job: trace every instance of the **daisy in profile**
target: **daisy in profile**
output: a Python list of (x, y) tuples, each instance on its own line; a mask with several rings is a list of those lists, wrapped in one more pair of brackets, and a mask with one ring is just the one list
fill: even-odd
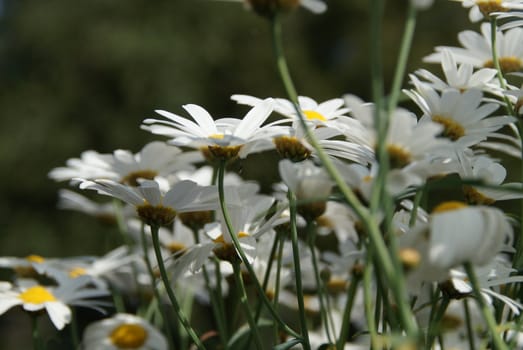
[(461, 2), (463, 7), (469, 8), (469, 19), (473, 22), (477, 22), (485, 18), (488, 19), (491, 15), (495, 13), (504, 12), (512, 10), (523, 10), (523, 1), (519, 0), (452, 0), (454, 1)]
[(523, 197), (522, 187), (521, 183), (503, 183), (507, 174), (506, 170), (502, 165), (488, 157), (483, 155), (479, 156), (471, 156), (463, 155), (460, 159), (460, 169), (459, 173), (461, 178), (467, 180), (479, 180), (484, 184), (492, 187), (468, 185), (463, 186), (464, 196), (470, 204), (488, 205), (501, 200), (509, 200)]
[(498, 109), (499, 105), (494, 103), (488, 103), (482, 104), (483, 93), (479, 90), (473, 89), (463, 92), (453, 89), (446, 89), (441, 94), (437, 92), (429, 85), (421, 82), (412, 75), (411, 80), (415, 86), (415, 90), (405, 90), (404, 92), (416, 103), (423, 113), (420, 124), (430, 121), (440, 124), (443, 128), (443, 136), (452, 141), (455, 146), (459, 146), (457, 149), (469, 147), (476, 145), (494, 134), (494, 132), (506, 125), (515, 122), (514, 118), (507, 116), (496, 116), (492, 117), (491, 114)]
[(168, 145), (163, 142), (155, 141), (144, 146), (141, 151), (135, 154), (127, 150), (117, 150), (110, 154), (101, 154), (94, 151), (87, 151), (82, 154), (80, 159), (77, 158), (69, 159), (66, 167), (59, 167), (54, 169), (49, 173), (49, 177), (57, 181), (71, 180), (77, 178), (90, 179), (108, 179), (132, 186), (137, 186), (139, 179), (147, 179), (151, 180), (158, 176), (167, 176), (176, 171), (184, 169), (193, 169), (192, 163), (203, 160), (201, 156), (198, 152), (183, 152), (177, 147)]
[(141, 349), (156, 350), (168, 350), (168, 345), (165, 336), (157, 329), (144, 319), (131, 314), (119, 313), (109, 318), (104, 319), (90, 324), (84, 331), (82, 349), (89, 350), (109, 350), (132, 349), (137, 350)]
[(458, 64), (455, 59), (451, 51), (444, 49), (441, 52), (441, 64), (442, 70), (445, 76), (445, 80), (441, 79), (429, 71), (424, 69), (416, 70), (415, 74), (436, 90), (441, 91), (451, 88), (461, 91), (465, 91), (471, 89), (478, 89), (498, 96), (502, 96), (502, 90), (499, 85), (499, 82), (496, 76), (497, 70), (490, 68), (482, 68), (474, 72), (474, 67), (469, 63), (464, 63)]
[(162, 110), (155, 111), (168, 120), (152, 119), (143, 120), (142, 128), (154, 134), (166, 136), (170, 138), (169, 142), (175, 145), (200, 149), (208, 159), (216, 159), (227, 160), (239, 157), (244, 158), (250, 153), (271, 148), (270, 136), (281, 131), (276, 122), (262, 126), (272, 112), (274, 103), (272, 99), (267, 99), (255, 105), (242, 119), (230, 118), (220, 118), (215, 120), (204, 108), (193, 104), (184, 105), (183, 107), (193, 120)]
[(34, 312), (45, 310), (54, 326), (59, 330), (63, 329), (65, 325), (71, 322), (72, 312), (69, 306), (81, 306), (95, 309), (104, 312), (101, 307), (106, 304), (93, 298), (105, 297), (109, 294), (107, 290), (101, 289), (96, 289), (88, 287), (91, 279), (85, 278), (79, 278), (69, 280), (56, 286), (45, 286), (31, 280), (23, 280), (18, 286), (13, 285), (0, 289), (0, 314), (4, 313), (8, 310), (15, 306), (21, 306), (25, 311)]
[[(339, 98), (332, 99), (319, 103), (310, 97), (302, 96), (298, 96), (298, 106), (306, 120), (314, 125), (327, 125), (338, 117), (346, 114), (350, 111), (344, 104), (343, 99)], [(290, 100), (279, 98), (275, 98), (274, 111), (292, 120), (296, 120), (298, 118), (295, 106)], [(231, 95), (231, 99), (241, 104), (253, 106), (262, 101), (261, 99), (247, 95), (237, 95)]]
[[(435, 63), (440, 63), (442, 60), (442, 54), (443, 50), (450, 50), (452, 53), (457, 63), (467, 63), (477, 68), (494, 68), (492, 57), (491, 31), (489, 22), (481, 24), (481, 34), (474, 31), (468, 30), (463, 31), (458, 34), (458, 40), (463, 47), (459, 47), (439, 46), (435, 48), (436, 52), (424, 58), (424, 62)], [(504, 73), (515, 72), (519, 70), (523, 67), (523, 28), (513, 28), (504, 32), (498, 31), (496, 34), (496, 48), (500, 66)]]
[(146, 224), (157, 227), (170, 225), (178, 212), (186, 212), (206, 210), (213, 210), (218, 206), (217, 202), (218, 194), (217, 189), (212, 186), (200, 186), (193, 182), (188, 180), (178, 182), (165, 192), (161, 190), (157, 181), (147, 180), (142, 181), (138, 187), (131, 187), (109, 180), (94, 180), (96, 181), (83, 180), (80, 185), (80, 189), (87, 189), (94, 190), (101, 194), (110, 196), (121, 200), (135, 206), (138, 215)]

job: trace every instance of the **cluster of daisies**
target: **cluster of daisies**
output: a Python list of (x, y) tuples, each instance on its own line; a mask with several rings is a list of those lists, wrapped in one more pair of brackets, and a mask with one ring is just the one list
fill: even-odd
[[(205, 108), (190, 103), (177, 114), (159, 109), (155, 118), (144, 119), (141, 129), (159, 136), (136, 153), (122, 149), (106, 154), (90, 150), (48, 173), (54, 181), (67, 181), (75, 190), (62, 189), (59, 204), (62, 209), (76, 210), (118, 226), (125, 244), (100, 257), (47, 258), (33, 254), (24, 258), (0, 258), (0, 266), (13, 272), (11, 280), (0, 283), (0, 314), (17, 305), (37, 318), (44, 309), (58, 331), (74, 321), (73, 307), (86, 307), (99, 311), (101, 320), (86, 326), (80, 341), (83, 349), (155, 349), (180, 348), (192, 342), (201, 348), (214, 338), (221, 346), (270, 347), (287, 341), (290, 348), (368, 349), (373, 340), (369, 324), (375, 323), (379, 332), (401, 335), (393, 305), (382, 279), (376, 277), (367, 284), (360, 283), (377, 251), (368, 227), (382, 228), (381, 238), (400, 263), (394, 267), (404, 283), (413, 321), (421, 331), (427, 348), (470, 348), (495, 344), (485, 309), (496, 317), (498, 337), (508, 346), (523, 347), (523, 334), (520, 330), (523, 253), (518, 248), (521, 216), (505, 214), (496, 203), (523, 198), (522, 182), (506, 182), (508, 173), (502, 161), (522, 162), (521, 73), (523, 66), (523, 30), (520, 17), (523, 0), (462, 0), (473, 21), (485, 20), (479, 32), (468, 30), (458, 34), (462, 47), (439, 46), (424, 61), (440, 64), (442, 76), (423, 69), (411, 73), (403, 93), (412, 110), (397, 107), (387, 112), (387, 131), (383, 138), (376, 125), (377, 106), (350, 93), (321, 103), (301, 95), (296, 103), (283, 98), (232, 95), (232, 99), (246, 108), (245, 116), (235, 117), (211, 115)], [(264, 166), (277, 166), (279, 177), (269, 192), (261, 192), (259, 184), (227, 170), (229, 165), (263, 151), (280, 154), (278, 164), (263, 163), (258, 172), (264, 178)], [(375, 201), (379, 186), (383, 188), (382, 209), (366, 211)], [(450, 187), (452, 195), (444, 201), (437, 196), (438, 190)], [(318, 1), (303, 2), (317, 12), (326, 10)], [(431, 1), (411, 1), (418, 9), (431, 7)], [(298, 314), (304, 311), (308, 321), (297, 326)], [(376, 274), (391, 270), (391, 266), (375, 266)], [(390, 346), (394, 341), (383, 336), (381, 346)], [(253, 312), (239, 311), (238, 300)], [(264, 339), (254, 334), (253, 321)], [(384, 313), (369, 314), (369, 306)], [(253, 8), (265, 2), (250, 1)], [(332, 167), (326, 169), (324, 156)]]

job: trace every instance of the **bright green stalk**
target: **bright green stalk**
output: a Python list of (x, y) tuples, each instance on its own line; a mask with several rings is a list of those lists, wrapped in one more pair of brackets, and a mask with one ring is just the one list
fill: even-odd
[(477, 303), (484, 318), (487, 324), (492, 340), (495, 349), (500, 350), (508, 350), (507, 345), (503, 341), (497, 329), (497, 325), (495, 321), (494, 317), (485, 300), (481, 293), (480, 286), (472, 266), (470, 263), (465, 263), (464, 266), (470, 282), (472, 286), (474, 295)]
[[(303, 113), (299, 107), (297, 99), (297, 94), (289, 72), (283, 51), (283, 46), (281, 40), (281, 26), (279, 17), (277, 14), (272, 20), (272, 36), (275, 56), (279, 74), (281, 78), (289, 98), (294, 104), (298, 117), (303, 128), (308, 142), (313, 146), (319, 159), (324, 167), (336, 184), (344, 198), (361, 220), (369, 236), (371, 243), (376, 248), (376, 258), (385, 275), (385, 278), (392, 287), (393, 293), (399, 307), (401, 317), (405, 328), (410, 336), (418, 336), (418, 331), (417, 326), (413, 320), (411, 311), (407, 302), (407, 296), (402, 291), (400, 284), (404, 283), (403, 278), (399, 278), (398, 274), (394, 267), (391, 256), (388, 251), (380, 231), (376, 216), (370, 213), (361, 203), (355, 194), (346, 183), (334, 165), (309, 129), (304, 119)], [(402, 277), (401, 270), (399, 275)]]
[(189, 320), (183, 311), (171, 287), (165, 266), (162, 258), (160, 245), (159, 238), (159, 227), (155, 225), (150, 225), (152, 236), (153, 246), (155, 253), (162, 280), (169, 299), (180, 322), (198, 349), (205, 349), (205, 347), (190, 324)]
[(224, 178), (226, 162), (222, 161), (218, 170), (218, 186), (220, 206), (221, 208), (225, 223), (230, 234), (234, 246), (248, 271), (249, 275), (253, 277), (253, 282), (259, 296), (276, 322), (278, 323), (283, 330), (293, 337), (301, 339), (300, 335), (289, 327), (281, 318), (274, 309), (271, 302), (268, 299), (258, 280), (254, 278), (256, 275), (254, 270), (241, 246), (237, 236), (231, 223), (227, 208), (225, 204)]
[(158, 306), (161, 301), (161, 297), (160, 293), (156, 284), (155, 277), (151, 262), (149, 258), (147, 247), (147, 241), (145, 233), (145, 228), (142, 223), (141, 232), (141, 242), (144, 258), (145, 264), (152, 281), (151, 285), (156, 302), (156, 309), (159, 309), (162, 318), (164, 323), (166, 334), (170, 349), (174, 349), (173, 336), (172, 332), (165, 309)]
[(388, 113), (391, 114), (396, 108), (401, 90), (402, 83), (404, 78), (408, 59), (416, 25), (416, 17), (417, 11), (411, 0), (408, 3), (407, 15), (400, 51), (396, 65), (396, 68), (393, 82), (390, 94), (388, 100)]
[(437, 307), (437, 312), (434, 314), (432, 314), (436, 306), (434, 305), (431, 311), (431, 316), (434, 316), (430, 318), (429, 328), (427, 334), (426, 349), (428, 350), (432, 349), (432, 347), (434, 340), (440, 333), (440, 322), (444, 315), (451, 300), (447, 297), (443, 297), (442, 301)]

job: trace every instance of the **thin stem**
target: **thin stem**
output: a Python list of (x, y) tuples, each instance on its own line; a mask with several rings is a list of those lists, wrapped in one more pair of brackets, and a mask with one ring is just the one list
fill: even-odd
[(148, 251), (147, 240), (145, 232), (145, 228), (142, 223), (141, 232), (141, 241), (142, 249), (147, 270), (150, 276), (151, 280), (151, 286), (153, 290), (154, 297), (157, 302), (155, 303), (156, 307), (159, 311), (165, 327), (166, 334), (170, 349), (176, 349), (173, 342), (174, 340), (171, 328), (169, 323), (167, 314), (165, 309), (158, 306), (161, 301), (161, 297), (160, 292), (156, 284), (154, 271), (149, 257)]
[(42, 345), (40, 337), (39, 324), (39, 317), (38, 315), (34, 313), (30, 313), (30, 315), (32, 323), (32, 329), (33, 349), (36, 350), (42, 350)]
[(73, 344), (74, 349), (78, 349), (80, 344), (78, 336), (78, 327), (76, 315), (76, 310), (72, 307), (71, 306), (71, 311), (72, 313), (71, 318), (71, 322), (69, 327), (71, 335), (71, 339)]
[(232, 263), (236, 285), (240, 294), (240, 302), (244, 309), (245, 315), (249, 324), (251, 332), (249, 333), (253, 335), (256, 348), (259, 350), (263, 349), (257, 325), (249, 305), (248, 301), (239, 261), (234, 263)]
[(464, 306), (466, 325), (468, 338), (469, 348), (471, 350), (475, 350), (476, 348), (475, 344), (474, 333), (472, 325), (472, 320), (468, 303), (468, 299), (464, 299), (463, 308)]
[(367, 320), (367, 324), (369, 331), (371, 342), (371, 349), (378, 349), (379, 345), (378, 335), (376, 327), (376, 321), (374, 315), (374, 309), (372, 303), (372, 291), (371, 287), (373, 270), (372, 262), (370, 256), (372, 252), (368, 252), (368, 254), (363, 274), (364, 300), (364, 305), (365, 313)]
[(259, 296), (276, 322), (278, 323), (283, 330), (293, 337), (301, 339), (302, 337), (285, 323), (274, 309), (271, 302), (269, 301), (265, 292), (256, 277), (256, 275), (254, 270), (241, 246), (238, 238), (234, 231), (231, 222), (225, 202), (224, 178), (226, 162), (221, 160), (218, 172), (218, 186), (220, 206), (225, 223), (230, 234), (234, 246), (242, 261), (247, 269), (250, 276), (253, 276), (252, 280)]
[(477, 303), (484, 318), (487, 324), (489, 332), (492, 337), (493, 344), (495, 349), (500, 350), (508, 350), (507, 345), (503, 341), (497, 329), (497, 325), (495, 321), (494, 317), (485, 300), (481, 293), (480, 286), (472, 266), (470, 263), (465, 263), (464, 266), (470, 282), (472, 286), (474, 295)]
[(362, 277), (354, 276), (352, 280), (347, 291), (347, 298), (345, 306), (343, 313), (343, 318), (339, 336), (336, 347), (337, 350), (344, 350), (344, 345), (347, 341), (350, 325), (352, 308), (354, 304), (355, 296), (357, 291), (358, 285)]
[(390, 115), (393, 112), (397, 106), (402, 84), (405, 74), (408, 59), (416, 25), (416, 16), (417, 12), (412, 0), (408, 2), (407, 16), (399, 54), (391, 90), (388, 100), (388, 111)]
[(153, 245), (161, 277), (166, 291), (170, 301), (179, 320), (189, 336), (197, 347), (199, 349), (205, 349), (205, 347), (190, 324), (189, 320), (183, 311), (171, 287), (165, 267), (161, 253), (159, 238), (159, 227), (155, 225), (150, 226), (151, 229)]
[[(440, 323), (445, 313), (450, 302), (450, 300), (448, 297), (444, 296), (441, 302), (437, 307), (437, 311), (430, 319), (429, 328), (427, 332), (427, 336), (426, 349), (428, 350), (432, 349), (432, 345), (436, 337), (440, 335)], [(435, 305), (431, 311), (433, 311), (436, 307)]]
[(272, 20), (273, 47), (279, 74), (281, 78), (289, 98), (293, 103), (300, 122), (304, 130), (307, 140), (315, 150), (319, 159), (324, 167), (336, 184), (341, 193), (349, 205), (361, 220), (373, 246), (375, 246), (377, 259), (384, 272), (384, 277), (392, 287), (393, 293), (399, 308), (403, 324), (409, 335), (417, 337), (418, 330), (410, 309), (408, 305), (407, 298), (399, 284), (404, 283), (404, 279), (401, 272), (396, 271), (393, 266), (392, 258), (388, 251), (380, 231), (375, 214), (370, 214), (367, 209), (359, 200), (355, 194), (350, 188), (320, 145), (306, 123), (302, 112), (298, 104), (296, 91), (290, 75), (283, 51), (283, 46), (281, 42), (281, 26), (279, 20), (279, 16), (274, 16)]

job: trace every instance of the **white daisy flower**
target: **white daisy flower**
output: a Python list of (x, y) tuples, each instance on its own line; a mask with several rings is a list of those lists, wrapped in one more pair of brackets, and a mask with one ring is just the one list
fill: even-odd
[(482, 91), (474, 89), (468, 90), (462, 93), (459, 90), (451, 89), (444, 90), (441, 95), (430, 86), (421, 82), (415, 77), (411, 75), (411, 79), (417, 90), (405, 90), (404, 92), (416, 103), (423, 113), (420, 124), (430, 121), (435, 122), (443, 126), (443, 136), (452, 141), (455, 146), (459, 146), (458, 150), (473, 146), (485, 140), (497, 130), (508, 124), (515, 122), (514, 118), (507, 116), (501, 116), (489, 117), (493, 112), (498, 109), (499, 105), (492, 103), (488, 103), (482, 104)]
[(500, 188), (494, 188), (478, 186), (468, 185), (463, 186), (463, 191), (468, 202), (472, 204), (488, 205), (500, 200), (509, 200), (523, 197), (523, 187), (521, 183), (503, 183), (507, 174), (506, 169), (500, 164), (486, 156), (480, 156), (470, 157), (463, 155), (460, 159), (460, 169), (459, 174), (462, 179), (471, 180), (479, 180), (486, 185), (495, 186)]
[(499, 85), (499, 81), (496, 76), (497, 70), (490, 68), (482, 68), (474, 72), (473, 66), (469, 63), (462, 63), (458, 65), (451, 51), (444, 49), (441, 52), (441, 62), (442, 70), (445, 76), (445, 80), (442, 80), (427, 70), (421, 69), (414, 71), (416, 75), (423, 79), (432, 87), (436, 90), (441, 91), (451, 88), (463, 91), (470, 89), (478, 89), (498, 96), (502, 96), (502, 90)]
[(217, 201), (218, 195), (216, 187), (210, 186), (200, 186), (193, 182), (188, 180), (178, 182), (170, 189), (166, 192), (161, 191), (159, 185), (156, 181), (146, 180), (142, 181), (138, 187), (131, 187), (109, 180), (97, 180), (93, 181), (81, 180), (80, 188), (95, 190), (99, 193), (117, 198), (135, 206), (139, 217), (147, 224), (157, 226), (164, 226), (172, 223), (177, 212), (186, 212), (208, 210), (216, 209), (218, 205)]
[[(451, 51), (457, 63), (467, 63), (477, 68), (495, 68), (492, 59), (491, 30), (489, 22), (481, 24), (481, 34), (470, 30), (463, 31), (458, 34), (458, 39), (463, 47), (439, 46), (435, 48), (436, 52), (424, 58), (424, 62), (439, 63), (442, 61), (442, 51), (447, 49)], [(496, 48), (499, 61), (502, 71), (506, 73), (520, 70), (523, 66), (523, 28), (513, 28), (504, 32), (498, 31), (496, 34)]]
[(429, 221), (430, 248), (428, 258), (431, 264), (442, 269), (449, 269), (467, 262), (480, 266), (489, 263), (500, 251), (506, 241), (512, 241), (513, 230), (504, 213), (495, 207), (478, 206), (470, 207), (460, 202), (445, 202), (436, 207), (431, 214)]
[(123, 349), (146, 350), (168, 350), (168, 345), (165, 336), (157, 329), (144, 319), (131, 314), (118, 313), (109, 318), (92, 323), (85, 329), (83, 337), (83, 349), (88, 350), (118, 350)]
[(469, 14), (469, 19), (473, 22), (477, 22), (485, 18), (489, 18), (493, 13), (502, 12), (513, 10), (519, 10), (523, 9), (523, 1), (519, 0), (452, 0), (454, 1), (461, 2), (463, 7), (470, 9)]
[[(319, 103), (310, 97), (302, 96), (298, 96), (298, 105), (307, 121), (312, 123), (315, 125), (327, 124), (331, 121), (349, 112), (349, 109), (345, 107), (343, 99), (339, 98), (332, 99)], [(294, 103), (289, 100), (281, 98), (275, 98), (274, 111), (293, 120), (298, 118), (294, 104)], [(241, 104), (253, 106), (263, 100), (252, 96), (236, 94), (231, 96), (231, 99)]]
[(203, 160), (201, 156), (198, 152), (188, 152), (184, 153), (177, 147), (168, 145), (163, 142), (155, 141), (144, 146), (140, 152), (134, 154), (127, 150), (117, 150), (110, 154), (101, 154), (94, 151), (87, 151), (82, 154), (80, 159), (76, 158), (67, 160), (67, 167), (59, 167), (54, 169), (49, 173), (49, 177), (57, 181), (71, 180), (76, 178), (93, 179), (109, 179), (129, 185), (134, 186), (138, 184), (137, 179), (147, 179), (151, 180), (158, 176), (168, 176), (177, 170), (186, 169), (193, 169), (192, 163)]
[(301, 6), (315, 14), (321, 14), (327, 10), (327, 5), (323, 1), (319, 0), (250, 0), (231, 0), (234, 1), (243, 2), (250, 8), (257, 13), (263, 16), (267, 16), (272, 17), (276, 13), (280, 12), (284, 12), (292, 10), (299, 6)]
[(184, 105), (183, 108), (187, 111), (194, 121), (160, 109), (155, 112), (169, 120), (147, 119), (143, 121), (142, 128), (154, 134), (166, 136), (171, 138), (170, 143), (180, 146), (192, 147), (201, 149), (207, 157), (219, 159), (231, 159), (237, 156), (244, 158), (250, 153), (271, 148), (270, 137), (277, 133), (281, 133), (281, 129), (278, 125), (278, 121), (262, 126), (272, 112), (274, 103), (272, 99), (266, 99), (256, 105), (247, 113), (243, 119), (229, 118), (214, 119), (204, 108), (193, 104)]
[(8, 289), (4, 287), (0, 292), (0, 315), (13, 307), (20, 305), (26, 311), (33, 312), (45, 309), (54, 326), (59, 330), (63, 329), (65, 325), (71, 322), (72, 312), (68, 305), (74, 305), (92, 308), (104, 312), (99, 307), (105, 303), (90, 299), (110, 295), (106, 290), (86, 288), (90, 281), (88, 278), (80, 278), (70, 280), (57, 286), (50, 287), (37, 284), (35, 280), (31, 282), (26, 280), (23, 286), (12, 286)]

